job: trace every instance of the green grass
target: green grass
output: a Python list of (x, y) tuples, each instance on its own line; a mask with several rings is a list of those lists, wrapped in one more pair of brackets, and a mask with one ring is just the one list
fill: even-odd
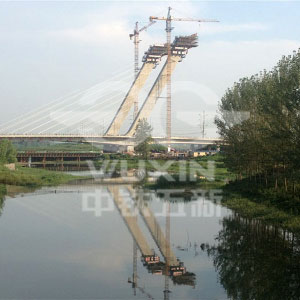
[[(279, 226), (295, 232), (300, 232), (300, 205), (299, 184), (296, 185), (296, 192), (289, 189), (287, 192), (283, 187), (275, 189), (271, 184), (268, 188), (264, 184), (249, 178), (245, 178), (245, 179), (234, 181), (224, 186), (223, 190), (224, 192), (223, 204), (245, 217), (249, 217), (261, 220), (267, 223)], [(271, 178), (269, 178), (267, 182), (271, 182)]]
[[(295, 183), (295, 190), (291, 187), (286, 190), (281, 186), (276, 189), (272, 183), (270, 186), (266, 187), (263, 182), (255, 181), (248, 178), (243, 179), (234, 181), (224, 187), (225, 191), (229, 193), (238, 193), (241, 197), (246, 198), (254, 202), (267, 205), (273, 206), (290, 214), (299, 215), (300, 211), (300, 187), (299, 183)], [(271, 182), (271, 178), (269, 178), (267, 182)]]
[[(173, 159), (172, 163), (166, 171), (175, 179), (175, 182), (168, 181), (163, 178), (159, 179), (157, 183), (149, 183), (143, 182), (143, 184), (149, 188), (168, 188), (181, 187), (192, 188), (190, 187), (199, 188), (204, 188), (209, 189), (222, 187), (227, 182), (233, 178), (232, 174), (228, 172), (224, 165), (222, 156), (218, 154), (213, 156), (206, 157), (192, 158), (185, 160), (179, 160)], [(121, 170), (121, 160), (125, 160), (127, 165), (127, 170), (138, 169), (140, 165), (140, 159), (137, 157), (131, 157), (120, 154), (108, 155), (110, 154), (104, 154), (105, 159), (97, 161), (95, 164), (97, 169), (102, 167), (108, 160), (110, 161), (107, 167), (108, 171), (114, 162), (111, 160), (117, 160), (117, 163), (114, 170), (118, 172)], [(203, 169), (207, 169), (208, 165), (208, 161), (214, 161), (215, 165), (214, 180), (210, 181), (206, 179), (202, 178), (194, 181), (189, 179), (189, 175), (191, 172), (196, 174), (201, 175), (198, 169), (198, 166), (189, 165), (194, 162), (200, 165)], [(163, 166), (169, 161), (166, 159), (157, 159), (153, 160), (148, 160), (144, 161), (146, 171), (151, 172), (158, 171), (153, 163), (154, 161), (158, 166)], [(186, 163), (185, 172), (187, 175), (187, 180), (182, 183), (179, 179), (179, 174), (181, 170), (181, 165)]]
[(11, 171), (3, 167), (0, 167), (0, 184), (4, 185), (29, 186), (33, 187), (44, 186), (53, 186), (68, 182), (74, 179), (79, 179), (77, 177), (67, 174), (60, 172), (55, 172), (42, 169), (28, 168), (22, 168), (18, 167), (16, 171)]
[(300, 216), (297, 216), (278, 209), (270, 204), (268, 205), (265, 203), (256, 203), (246, 198), (239, 196), (241, 195), (230, 193), (223, 199), (222, 204), (229, 208), (238, 213), (243, 217), (247, 217), (256, 219), (261, 220), (267, 224), (272, 224), (284, 228), (293, 232), (300, 232)]
[[(299, 196), (290, 193), (286, 193), (283, 189), (275, 191), (274, 188), (265, 188), (262, 186), (256, 186), (248, 179), (241, 181), (234, 181), (235, 175), (229, 172), (225, 166), (221, 154), (209, 157), (204, 157), (193, 159), (204, 168), (206, 168), (209, 160), (215, 161), (215, 181), (209, 181), (206, 179), (197, 179), (197, 181), (192, 181), (180, 182), (178, 177), (179, 167), (179, 162), (175, 161), (173, 165), (168, 170), (170, 174), (174, 175), (175, 182), (169, 182), (163, 177), (159, 178), (156, 183), (146, 184), (148, 188), (185, 188), (218, 189), (222, 188), (224, 192), (223, 204), (227, 207), (238, 213), (242, 216), (261, 220), (266, 223), (282, 227), (294, 232), (300, 232), (300, 201)], [(152, 167), (147, 162), (146, 166), (149, 171)], [(158, 160), (159, 164), (165, 164), (164, 160)]]

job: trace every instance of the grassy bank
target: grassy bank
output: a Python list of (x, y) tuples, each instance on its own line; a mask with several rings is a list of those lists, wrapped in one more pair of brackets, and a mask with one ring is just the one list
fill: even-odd
[[(140, 168), (144, 168), (148, 172), (160, 171), (160, 167), (163, 168), (167, 165), (169, 166), (166, 170), (172, 177), (175, 181), (169, 181), (162, 176), (156, 183), (146, 183), (147, 187), (152, 188), (164, 188), (187, 187), (214, 188), (222, 187), (225, 183), (232, 179), (233, 177), (224, 166), (223, 159), (221, 155), (208, 156), (208, 157), (191, 158), (186, 160), (169, 160), (165, 159), (145, 160), (141, 160), (136, 157), (130, 157), (123, 155), (110, 155), (110, 156), (96, 162), (95, 165), (97, 169), (101, 168), (105, 168), (106, 171), (112, 171), (112, 169), (118, 174), (122, 168), (122, 162), (128, 171), (133, 170), (137, 170)], [(207, 169), (209, 160), (214, 163), (214, 180), (211, 181), (205, 178), (201, 173)], [(182, 180), (179, 175), (181, 173), (185, 173), (185, 180)], [(198, 174), (197, 179), (191, 178), (190, 174)], [(109, 156), (105, 154), (104, 156)]]
[[(215, 181), (210, 181), (200, 176), (195, 180), (191, 180), (181, 181), (179, 175), (180, 165), (180, 161), (175, 161), (167, 171), (173, 176), (174, 181), (168, 181), (165, 177), (161, 176), (156, 183), (147, 183), (146, 186), (152, 189), (176, 189), (176, 188), (189, 190), (190, 189), (223, 189), (223, 197), (222, 204), (238, 213), (242, 216), (262, 220), (263, 222), (284, 228), (294, 232), (300, 232), (300, 184), (295, 184), (293, 188), (289, 188), (287, 191), (283, 188), (276, 188), (272, 187), (272, 182), (271, 178), (267, 179), (270, 185), (267, 189), (264, 184), (249, 178), (234, 181), (235, 175), (229, 172), (224, 165), (223, 157), (220, 155), (192, 159), (206, 169), (209, 160), (213, 160), (215, 164)], [(146, 162), (146, 169), (153, 172), (153, 167), (150, 162)], [(156, 162), (162, 165), (167, 163), (161, 159)], [(187, 175), (192, 170), (187, 167)]]
[(253, 181), (253, 179), (246, 178), (246, 179), (234, 181), (224, 186), (223, 191), (224, 191), (223, 204), (229, 208), (237, 212), (242, 216), (258, 219), (270, 224), (282, 227), (294, 232), (300, 232), (300, 194), (297, 192), (299, 187), (297, 185), (294, 191), (286, 191), (282, 189), (272, 187), (266, 188), (261, 184)]
[(42, 169), (28, 168), (24, 168), (18, 167), (16, 171), (10, 171), (4, 167), (0, 167), (0, 184), (4, 185), (29, 186), (33, 187), (44, 186), (52, 186), (57, 185), (68, 182), (74, 179), (78, 179), (78, 177), (63, 173), (59, 172), (50, 171)]
[(243, 217), (255, 218), (256, 219), (261, 220), (267, 224), (272, 225), (278, 226), (286, 229), (290, 231), (300, 233), (300, 216), (295, 215), (279, 209), (274, 206), (270, 204), (264, 203), (258, 203), (243, 197), (237, 193), (229, 193), (222, 199), (222, 204), (229, 208), (238, 213)]
[(300, 184), (296, 182), (292, 188), (286, 188), (278, 186), (275, 188), (272, 178), (268, 178), (269, 185), (265, 186), (263, 182), (252, 180), (254, 179), (246, 178), (245, 179), (233, 181), (225, 187), (225, 191), (231, 193), (238, 193), (242, 198), (247, 198), (252, 201), (259, 204), (263, 204), (274, 207), (278, 209), (294, 215), (299, 215), (300, 211)]

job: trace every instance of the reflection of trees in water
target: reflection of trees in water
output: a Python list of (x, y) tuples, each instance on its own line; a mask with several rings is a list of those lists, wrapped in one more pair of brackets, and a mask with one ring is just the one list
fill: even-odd
[(4, 205), (4, 198), (6, 193), (6, 189), (4, 185), (0, 185), (0, 214), (1, 216)]
[(300, 244), (293, 235), (280, 231), (276, 228), (264, 225), (258, 220), (249, 220), (241, 218), (234, 214), (233, 216), (224, 218), (222, 223), (223, 227), (216, 239), (219, 243), (215, 246), (207, 248), (208, 255), (212, 257), (216, 268), (219, 274), (220, 281), (226, 290), (229, 298), (234, 299), (253, 299), (257, 300), (264, 299), (300, 299)]

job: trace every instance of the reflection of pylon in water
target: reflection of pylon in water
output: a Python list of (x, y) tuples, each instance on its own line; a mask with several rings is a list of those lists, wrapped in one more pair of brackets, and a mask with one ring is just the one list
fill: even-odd
[[(166, 212), (166, 220), (165, 235), (163, 232), (147, 202), (144, 202), (143, 195), (138, 189), (138, 193), (130, 186), (125, 186), (132, 200), (134, 200), (136, 206), (134, 213), (128, 206), (122, 195), (119, 192), (119, 187), (115, 186), (108, 186), (108, 190), (111, 194), (117, 208), (134, 240), (135, 244), (141, 253), (141, 261), (151, 274), (160, 274), (165, 276), (164, 299), (169, 299), (169, 276), (175, 283), (194, 286), (195, 277), (193, 273), (187, 273), (184, 265), (175, 255), (172, 250), (170, 242), (170, 202), (165, 202)], [(128, 281), (134, 290), (134, 294), (135, 296), (138, 290), (145, 294), (149, 299), (153, 299), (153, 297), (138, 285), (137, 266), (137, 253), (133, 246), (133, 269), (132, 278), (128, 278)], [(165, 260), (165, 263), (163, 263), (153, 249), (151, 249), (138, 223), (138, 212), (139, 212), (154, 241)]]
[(170, 251), (170, 204), (171, 203), (167, 202), (166, 207), (166, 229), (165, 227), (166, 235), (166, 251), (165, 251), (167, 258), (166, 256), (165, 265), (165, 284), (164, 295), (164, 299), (167, 300), (169, 299), (169, 292), (170, 294), (169, 285), (169, 275), (170, 271), (169, 269)]
[(137, 254), (138, 248), (135, 240), (133, 238), (133, 267), (132, 282), (132, 286), (134, 290), (134, 296), (136, 296), (137, 279)]

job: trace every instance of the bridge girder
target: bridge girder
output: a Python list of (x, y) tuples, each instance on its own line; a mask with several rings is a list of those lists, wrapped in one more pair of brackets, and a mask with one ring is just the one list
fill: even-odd
[[(38, 135), (30, 134), (32, 135), (12, 134), (0, 135), (0, 139), (6, 139), (14, 141), (49, 141), (72, 142), (84, 143), (105, 144), (125, 146), (135, 146), (135, 138), (126, 136), (114, 136), (92, 135), (61, 135), (57, 134), (49, 135), (51, 134), (43, 135)], [(184, 137), (172, 137), (170, 143), (166, 137), (153, 137), (154, 142), (160, 144), (199, 144), (206, 145), (221, 144), (223, 139), (213, 138)]]

